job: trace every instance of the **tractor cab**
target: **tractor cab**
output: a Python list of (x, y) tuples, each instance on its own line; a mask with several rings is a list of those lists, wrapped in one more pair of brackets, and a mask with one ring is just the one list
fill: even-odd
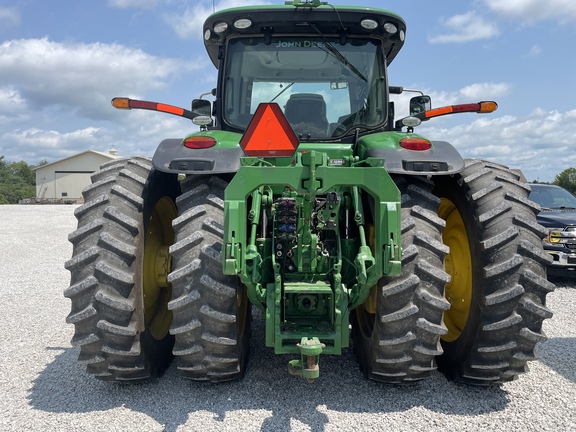
[(406, 24), (396, 15), (386, 11), (368, 8), (364, 9), (338, 8), (318, 2), (304, 3), (295, 0), (293, 10), (286, 14), (286, 6), (273, 6), (233, 9), (214, 14), (205, 22), (204, 35), (206, 48), (219, 73), (214, 111), (217, 129), (243, 133), (260, 103), (277, 102), (300, 141), (321, 141), (340, 140), (375, 130), (383, 130), (389, 126), (388, 97), (386, 67), (403, 45)]

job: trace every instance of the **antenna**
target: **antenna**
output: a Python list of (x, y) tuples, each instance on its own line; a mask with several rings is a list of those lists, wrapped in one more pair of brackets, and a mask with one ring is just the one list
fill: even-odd
[(215, 0), (213, 0), (213, 13), (215, 13)]

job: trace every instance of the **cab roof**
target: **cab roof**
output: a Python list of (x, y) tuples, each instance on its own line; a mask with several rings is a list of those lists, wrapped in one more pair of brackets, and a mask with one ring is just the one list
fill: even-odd
[[(208, 17), (204, 24), (203, 30), (205, 47), (214, 65), (218, 67), (220, 46), (225, 45), (226, 39), (232, 36), (317, 34), (317, 29), (325, 36), (333, 35), (346, 36), (369, 36), (381, 39), (389, 65), (403, 46), (406, 29), (406, 24), (401, 17), (389, 11), (381, 9), (355, 6), (340, 6), (330, 5), (318, 2), (313, 2), (314, 6), (298, 1), (294, 1), (284, 5), (274, 5), (254, 6), (226, 9), (215, 13)], [(376, 24), (375, 28), (365, 28), (361, 23), (366, 20), (371, 20)], [(245, 28), (236, 28), (235, 23), (242, 19), (242, 25), (251, 24)], [(393, 24), (398, 31), (391, 33), (385, 28), (391, 28), (385, 24)]]

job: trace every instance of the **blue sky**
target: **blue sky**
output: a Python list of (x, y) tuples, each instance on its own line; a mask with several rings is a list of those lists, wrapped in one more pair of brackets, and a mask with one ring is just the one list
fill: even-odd
[[(0, 153), (9, 161), (24, 161), (33, 165), (44, 159), (51, 162), (88, 149), (106, 152), (113, 147), (122, 155), (152, 155), (158, 143), (166, 137), (179, 137), (198, 129), (188, 121), (172, 116), (142, 111), (119, 111), (111, 108), (110, 101), (113, 96), (127, 96), (188, 107), (191, 100), (215, 87), (216, 71), (205, 53), (201, 37), (203, 20), (213, 11), (213, 0), (0, 0)], [(575, 0), (361, 0), (333, 0), (332, 4), (353, 4), (387, 9), (402, 15), (408, 26), (405, 46), (388, 70), (391, 84), (419, 89), (431, 95), (434, 106), (496, 99), (500, 109), (489, 115), (461, 114), (432, 120), (416, 130), (432, 139), (446, 140), (454, 144), (465, 157), (484, 158), (522, 169), (528, 180), (552, 181), (555, 175), (576, 165), (576, 7)], [(284, 1), (215, 0), (215, 9), (262, 3), (280, 4)], [(398, 99), (397, 113), (405, 114), (407, 97)]]

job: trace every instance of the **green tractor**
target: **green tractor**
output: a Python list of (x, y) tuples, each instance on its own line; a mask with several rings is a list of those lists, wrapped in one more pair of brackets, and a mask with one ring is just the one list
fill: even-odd
[(438, 368), (452, 379), (476, 384), (503, 383), (526, 371), (537, 343), (543, 340), (542, 321), (552, 315), (545, 305), (545, 296), (555, 288), (545, 277), (549, 259), (540, 242), (546, 233), (535, 220), (540, 207), (527, 198), (531, 188), (506, 166), (482, 160), (465, 160), (449, 142), (429, 140), (413, 131), (422, 122), (440, 115), (463, 112), (490, 113), (498, 107), (493, 101), (431, 109), (430, 97), (420, 94), (410, 99), (410, 114), (397, 120), (390, 95), (406, 91), (388, 83), (387, 68), (403, 46), (407, 26), (401, 17), (386, 10), (295, 0), (282, 5), (243, 7), (216, 12), (206, 20), (203, 30), (205, 48), (219, 72), (213, 101), (194, 99), (190, 110), (153, 102), (119, 98), (111, 101), (116, 108), (157, 110), (189, 119), (200, 128), (183, 139), (164, 139), (151, 159), (139, 157), (120, 158), (103, 165), (83, 193), (86, 202), (75, 210), (79, 227), (69, 236), (74, 252), (65, 267), (71, 272), (71, 283), (64, 293), (73, 303), (67, 321), (76, 327), (72, 344), (80, 347), (79, 359), (95, 377), (106, 381), (145, 380), (161, 375), (175, 356), (182, 376), (194, 380), (216, 382), (242, 378), (247, 364), (253, 307), (261, 309), (266, 331), (266, 345), (276, 353), (293, 355), (287, 370), (312, 382), (319, 377), (319, 356), (340, 354), (351, 345), (365, 377), (389, 383), (414, 383)]

